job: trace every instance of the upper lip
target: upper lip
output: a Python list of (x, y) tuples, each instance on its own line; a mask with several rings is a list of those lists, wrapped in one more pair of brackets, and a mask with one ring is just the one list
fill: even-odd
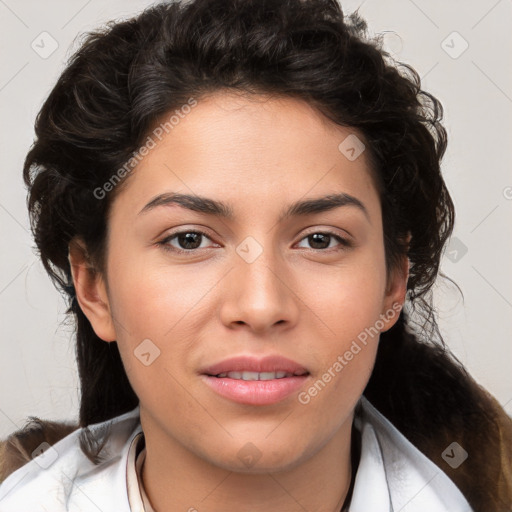
[(214, 376), (222, 373), (249, 371), (261, 373), (262, 372), (271, 372), (284, 371), (288, 373), (293, 373), (302, 374), (309, 373), (307, 369), (294, 361), (279, 355), (270, 355), (262, 358), (258, 358), (254, 356), (242, 355), (223, 360), (218, 363), (211, 365), (200, 370), (200, 373)]

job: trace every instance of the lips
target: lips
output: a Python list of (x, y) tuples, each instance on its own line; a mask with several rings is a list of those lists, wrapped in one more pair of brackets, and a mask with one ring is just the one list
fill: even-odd
[[(257, 358), (253, 356), (240, 356), (230, 358), (204, 368), (199, 373), (210, 376), (217, 376), (231, 373), (248, 374), (253, 373), (264, 374), (279, 373), (278, 378), (283, 378), (286, 374), (297, 375), (304, 375), (309, 373), (306, 368), (292, 360), (278, 355), (272, 355), (262, 358)], [(256, 380), (255, 378), (251, 377), (246, 380)], [(258, 380), (266, 380), (265, 375), (263, 379)], [(281, 375), (283, 371), (285, 375)]]
[(213, 391), (229, 401), (247, 405), (260, 406), (274, 404), (281, 401), (299, 391), (309, 378), (310, 373), (305, 367), (285, 357), (272, 355), (260, 359), (252, 356), (244, 356), (234, 357), (209, 366), (200, 371), (204, 383)]

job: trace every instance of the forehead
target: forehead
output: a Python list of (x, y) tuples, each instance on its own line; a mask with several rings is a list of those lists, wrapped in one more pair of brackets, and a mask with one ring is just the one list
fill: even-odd
[[(369, 162), (360, 133), (349, 127), (336, 125), (304, 101), (286, 97), (275, 97), (219, 92), (198, 100), (195, 106), (178, 115), (179, 109), (164, 115), (148, 134), (153, 140), (152, 147), (132, 172), (119, 198), (123, 204), (123, 196), (143, 208), (143, 201), (163, 192), (179, 192), (231, 199), (230, 203), (251, 198), (262, 206), (261, 201), (291, 201), (303, 196), (335, 192), (343, 192), (372, 200), (378, 199), (370, 171)], [(165, 125), (172, 116), (174, 121), (159, 139), (154, 136), (155, 130)]]

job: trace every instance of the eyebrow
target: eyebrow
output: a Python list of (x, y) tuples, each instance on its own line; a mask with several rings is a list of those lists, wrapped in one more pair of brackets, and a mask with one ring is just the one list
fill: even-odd
[[(229, 220), (234, 220), (234, 211), (229, 205), (220, 201), (196, 195), (192, 195), (179, 193), (164, 193), (155, 197), (141, 209), (139, 215), (146, 213), (160, 206), (177, 205), (190, 210), (205, 214), (212, 215)], [(361, 201), (355, 197), (345, 193), (329, 194), (322, 197), (298, 201), (286, 207), (279, 217), (279, 222), (293, 216), (302, 216), (321, 213), (341, 207), (355, 207), (361, 211), (369, 219), (369, 215), (367, 209)]]

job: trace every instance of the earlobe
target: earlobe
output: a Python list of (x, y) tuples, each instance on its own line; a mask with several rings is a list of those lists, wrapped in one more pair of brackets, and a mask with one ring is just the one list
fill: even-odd
[(402, 309), (405, 302), (407, 290), (407, 285), (409, 274), (410, 261), (406, 255), (403, 255), (400, 266), (394, 269), (391, 274), (386, 291), (385, 299), (383, 303), (384, 307), (383, 315), (380, 317), (384, 319), (386, 326), (380, 332), (384, 332), (390, 329), (395, 324), (399, 317)]
[(94, 267), (89, 256), (85, 245), (82, 240), (74, 239), (69, 243), (69, 252), (68, 257), (77, 299), (80, 307), (88, 319), (98, 337), (107, 342), (116, 341), (116, 336), (107, 293), (105, 282), (101, 274)]

